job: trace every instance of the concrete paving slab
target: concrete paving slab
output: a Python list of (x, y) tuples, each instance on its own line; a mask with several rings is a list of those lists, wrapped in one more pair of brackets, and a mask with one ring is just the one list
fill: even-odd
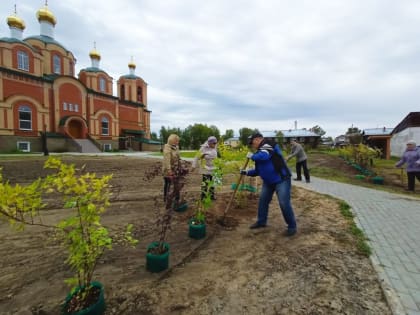
[(420, 196), (415, 195), (411, 196), (401, 195), (359, 186), (336, 182), (315, 177), (311, 177), (311, 183), (292, 182), (297, 186), (324, 194), (330, 195), (345, 201), (350, 205), (355, 215), (355, 221), (359, 228), (363, 230), (365, 235), (369, 238), (368, 242), (372, 249), (371, 261), (378, 275), (383, 290), (394, 315), (420, 314), (419, 294), (420, 290), (420, 275), (419, 271), (420, 261)]

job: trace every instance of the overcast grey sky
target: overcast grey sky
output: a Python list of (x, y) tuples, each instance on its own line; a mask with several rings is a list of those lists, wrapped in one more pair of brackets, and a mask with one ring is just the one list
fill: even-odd
[[(77, 57), (76, 72), (91, 65), (89, 54), (94, 42), (102, 57), (100, 67), (116, 80), (122, 75), (128, 73), (128, 63), (132, 55), (137, 66), (136, 73), (148, 83), (148, 106), (151, 111), (151, 129), (157, 133), (161, 126), (186, 128), (189, 124), (200, 123), (217, 126), (223, 134), (226, 129), (233, 129), (236, 134), (241, 127), (257, 128), (261, 131), (293, 129), (296, 120), (298, 128), (310, 128), (318, 124), (332, 137), (342, 134), (352, 125), (359, 128), (394, 127), (411, 111), (420, 111), (420, 0), (414, 0), (252, 0), (216, 0), (208, 1), (186, 0), (65, 0), (50, 0), (47, 5), (57, 19), (54, 38)], [(45, 0), (1, 0), (0, 15), (3, 22), (0, 26), (0, 37), (8, 37), (10, 33), (6, 21), (17, 3), (17, 13), (26, 23), (24, 38), (40, 33), (35, 11), (44, 6)]]

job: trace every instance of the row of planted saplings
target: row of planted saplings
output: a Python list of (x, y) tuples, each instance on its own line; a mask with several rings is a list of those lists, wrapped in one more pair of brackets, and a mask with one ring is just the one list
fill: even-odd
[[(146, 269), (152, 272), (161, 272), (169, 267), (169, 245), (166, 241), (166, 236), (170, 226), (174, 212), (182, 212), (186, 211), (188, 207), (188, 203), (182, 199), (182, 194), (187, 178), (189, 171), (189, 166), (187, 161), (180, 160), (175, 172), (175, 176), (172, 178), (164, 199), (164, 206), (161, 205), (158, 199), (155, 199), (155, 207), (158, 212), (163, 209), (163, 213), (160, 215), (157, 223), (160, 229), (159, 240), (148, 245), (146, 256)], [(194, 215), (190, 218), (188, 223), (189, 227), (189, 237), (196, 239), (203, 239), (206, 235), (206, 211), (211, 207), (213, 200), (215, 187), (221, 184), (221, 179), (220, 170), (215, 170), (212, 177), (201, 183), (201, 198), (195, 202), (195, 208)], [(160, 163), (150, 168), (145, 173), (144, 180), (149, 181), (160, 175)]]
[[(77, 170), (75, 165), (63, 163), (59, 158), (49, 157), (43, 166), (52, 172), (44, 178), (39, 178), (28, 185), (22, 186), (18, 184), (12, 185), (3, 178), (0, 167), (0, 219), (9, 223), (11, 228), (23, 231), (25, 226), (30, 225), (42, 226), (46, 228), (54, 229), (68, 255), (67, 261), (75, 276), (65, 281), (73, 287), (61, 306), (61, 314), (70, 315), (102, 315), (105, 311), (104, 289), (101, 283), (91, 280), (99, 259), (106, 250), (112, 248), (112, 239), (107, 230), (101, 223), (101, 215), (110, 204), (109, 182), (113, 175), (105, 175), (97, 178), (95, 173), (87, 173), (83, 168)], [(169, 245), (165, 242), (166, 232), (169, 227), (171, 216), (170, 211), (184, 211), (188, 208), (186, 203), (179, 205), (176, 200), (183, 185), (181, 175), (179, 180), (174, 181), (172, 196), (165, 201), (165, 212), (161, 220), (161, 226), (160, 240), (149, 245), (147, 254), (148, 260), (153, 254), (160, 253), (164, 257), (169, 255)], [(57, 194), (63, 197), (63, 208), (72, 210), (70, 216), (53, 225), (44, 224), (39, 212), (47, 206), (44, 198), (49, 194)], [(194, 216), (189, 222), (191, 238), (199, 239), (205, 237), (206, 233), (205, 218), (205, 210), (210, 206), (211, 198), (204, 198), (199, 204)], [(160, 261), (155, 266), (153, 260), (147, 262), (147, 269), (153, 272), (158, 272), (168, 268), (168, 262)], [(139, 242), (133, 238), (131, 232), (133, 227), (130, 223), (124, 232), (126, 245), (135, 245)]]
[[(355, 169), (360, 173), (354, 176), (357, 179), (364, 180), (366, 179), (370, 181), (375, 184), (384, 184), (384, 178), (378, 175), (372, 170), (367, 168), (348, 158), (347, 155), (339, 156), (344, 159), (346, 163)], [(359, 144), (357, 148), (353, 147), (349, 147), (349, 151), (355, 150), (359, 152), (359, 156), (363, 156), (364, 158), (362, 161), (369, 161), (370, 165), (373, 166), (373, 160), (375, 156), (379, 156), (380, 150), (376, 149), (372, 149), (365, 145)], [(345, 149), (341, 149), (341, 151), (346, 151)], [(362, 164), (367, 165), (367, 162)]]
[[(146, 261), (146, 269), (152, 272), (160, 272), (169, 268), (169, 244), (165, 241), (167, 232), (172, 220), (172, 216), (174, 212), (184, 212), (189, 207), (186, 201), (179, 202), (181, 193), (185, 184), (186, 176), (189, 168), (185, 165), (181, 164), (178, 169), (180, 170), (177, 175), (173, 178), (165, 199), (165, 207), (159, 207), (159, 201), (155, 200), (156, 210), (164, 208), (164, 214), (159, 216), (158, 225), (160, 228), (160, 237), (159, 241), (152, 242), (147, 248)], [(213, 176), (202, 183), (201, 195), (201, 199), (195, 202), (196, 206), (194, 214), (190, 219), (188, 223), (189, 227), (189, 237), (196, 239), (203, 239), (206, 235), (206, 212), (212, 206), (214, 189), (221, 184), (221, 172), (219, 168), (213, 171)], [(257, 188), (251, 185), (243, 183), (243, 175), (240, 175), (236, 183), (232, 183), (231, 187), (234, 191), (226, 208), (225, 209), (222, 217), (218, 219), (218, 222), (225, 226), (226, 214), (231, 205), (237, 191), (242, 191), (257, 192)], [(149, 169), (146, 173), (145, 180), (149, 180), (155, 177), (159, 172), (160, 168), (158, 164), (157, 167)], [(245, 169), (250, 159), (248, 159), (243, 168)], [(182, 163), (188, 163), (183, 160)]]

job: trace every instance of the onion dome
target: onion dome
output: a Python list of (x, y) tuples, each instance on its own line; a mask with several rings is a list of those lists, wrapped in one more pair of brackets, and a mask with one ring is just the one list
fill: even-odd
[(98, 62), (101, 58), (101, 56), (99, 52), (96, 48), (96, 42), (94, 42), (94, 48), (90, 51), (89, 55), (92, 61), (94, 60), (98, 60)]
[(37, 17), (39, 22), (44, 21), (46, 21), (52, 24), (53, 25), (57, 24), (55, 23), (57, 22), (55, 17), (52, 12), (48, 9), (47, 5), (46, 4), (43, 8), (39, 9), (37, 13)]
[(99, 51), (95, 50), (97, 49), (95, 48), (91, 50), (89, 54), (89, 55), (91, 58), (92, 59), (96, 59), (100, 60), (101, 59), (101, 55), (100, 55)]
[(14, 27), (23, 31), (24, 30), (26, 26), (23, 20), (16, 15), (16, 11), (15, 14), (8, 17), (7, 19), (7, 23), (9, 26), (10, 27)]
[(131, 61), (128, 63), (129, 73), (128, 77), (132, 78), (136, 77), (135, 74), (136, 65), (133, 60), (133, 57), (131, 57)]
[(136, 66), (136, 65), (132, 59), (128, 64), (129, 69), (130, 68), (134, 68), (135, 70)]

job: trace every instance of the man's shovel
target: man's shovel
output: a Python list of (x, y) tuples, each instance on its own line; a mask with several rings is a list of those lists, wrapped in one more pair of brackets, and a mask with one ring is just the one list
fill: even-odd
[[(242, 174), (240, 174), (240, 176), (236, 184), (236, 186), (227, 205), (225, 209), (222, 217), (218, 220), (217, 220), (221, 225), (225, 225), (225, 221), (226, 215), (230, 208), (235, 196), (241, 182), (244, 175)], [(247, 166), (250, 159), (248, 157), (242, 169), (246, 169)]]

